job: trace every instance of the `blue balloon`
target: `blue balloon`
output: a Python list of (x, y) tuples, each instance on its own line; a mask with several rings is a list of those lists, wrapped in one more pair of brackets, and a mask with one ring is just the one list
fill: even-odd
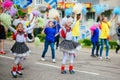
[(85, 8), (87, 7), (83, 7), (82, 10), (82, 14), (85, 15), (87, 15), (85, 14), (89, 11)]
[(96, 14), (100, 14), (105, 11), (105, 10), (104, 6), (100, 5), (95, 5), (94, 7)]
[(119, 7), (115, 7), (112, 12), (112, 13), (116, 15), (120, 15), (120, 8)]
[(13, 0), (13, 3), (17, 5), (21, 8), (24, 9), (28, 7), (32, 2), (32, 0)]
[(72, 14), (73, 9), (71, 8), (67, 8), (69, 9), (65, 9), (65, 16), (71, 16)]

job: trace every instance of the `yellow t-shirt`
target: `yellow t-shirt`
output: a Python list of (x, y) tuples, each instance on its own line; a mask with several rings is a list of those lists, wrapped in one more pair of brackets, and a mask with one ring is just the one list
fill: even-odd
[(104, 23), (106, 22), (101, 22), (101, 26), (100, 24), (101, 28), (101, 33), (100, 38), (103, 39), (107, 39), (109, 35), (110, 29), (111, 22), (110, 24), (110, 22)]
[(72, 29), (72, 36), (80, 36), (80, 21), (78, 20), (75, 24), (75, 25)]

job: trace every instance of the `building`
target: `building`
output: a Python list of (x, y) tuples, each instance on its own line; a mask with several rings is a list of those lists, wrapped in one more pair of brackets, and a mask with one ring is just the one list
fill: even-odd
[[(116, 6), (120, 6), (119, 1), (120, 0), (78, 0), (79, 3), (91, 3), (91, 7), (88, 12), (84, 17), (83, 26), (86, 22), (86, 24), (92, 25), (94, 23), (91, 22), (91, 24), (89, 24), (90, 22), (88, 20), (92, 19), (95, 23), (95, 21), (97, 16), (98, 16), (95, 12), (93, 8), (94, 5), (99, 4), (103, 5), (108, 8), (106, 10), (103, 14), (108, 17), (108, 19), (112, 18), (113, 17), (112, 12), (112, 11)], [(120, 22), (120, 16), (118, 16), (118, 20), (117, 18), (113, 23), (112, 21), (112, 24), (110, 32), (111, 37), (112, 35), (111, 39), (117, 39), (116, 34), (116, 27), (117, 25), (116, 24), (119, 20)], [(86, 27), (89, 28), (89, 26)]]
[(102, 4), (108, 4), (110, 9), (112, 9), (117, 6), (120, 6), (120, 2), (119, 4), (120, 0), (99, 0), (99, 3)]
[[(83, 17), (82, 21), (81, 26), (85, 26), (87, 27), (83, 29), (86, 29), (82, 32), (84, 32), (83, 35), (84, 36), (85, 34), (86, 37), (90, 37), (89, 27), (93, 24), (96, 19), (97, 15), (94, 10), (93, 7), (94, 5), (98, 4), (102, 4), (108, 7), (109, 5), (109, 7), (105, 12), (104, 14), (107, 14), (107, 18), (108, 16), (110, 19), (111, 15), (111, 10), (117, 5), (119, 5), (119, 1), (118, 3), (119, 0), (114, 1), (112, 0), (58, 0), (58, 5), (57, 9), (58, 9), (62, 17), (64, 16), (64, 11), (66, 8), (73, 7), (75, 3), (81, 3), (85, 4), (88, 9), (88, 13), (85, 15)], [(29, 6), (29, 10), (27, 11), (32, 11), (33, 7), (35, 9), (37, 9), (42, 12), (42, 16), (46, 15), (45, 14), (46, 7), (47, 9), (49, 7), (47, 3), (45, 2), (43, 1), (45, 0), (33, 0), (33, 2), (31, 6)], [(116, 32), (112, 30), (116, 30), (114, 29), (111, 30), (113, 36), (115, 33)], [(114, 3), (113, 4), (113, 5), (110, 4)], [(93, 21), (88, 21), (91, 20)], [(87, 7), (88, 6), (90, 7)]]
[[(116, 6), (120, 6), (120, 4), (119, 4), (119, 0), (78, 0), (78, 3), (90, 3), (91, 4), (91, 9), (89, 10), (89, 13), (87, 14), (88, 17), (86, 18), (87, 21), (89, 18), (95, 19), (95, 17), (94, 16), (96, 16), (96, 14), (94, 13), (94, 10), (93, 7), (94, 5), (96, 5), (96, 4), (101, 4), (101, 5), (104, 5), (107, 8), (104, 14), (108, 17), (110, 18), (111, 15), (111, 10), (113, 10)], [(94, 17), (89, 17), (89, 15)], [(93, 15), (95, 15), (93, 16)]]
[[(42, 14), (43, 17), (44, 15), (44, 14), (47, 8), (50, 9), (51, 8), (50, 5), (43, 0), (33, 0), (33, 3), (29, 6), (28, 11), (29, 14), (33, 9), (35, 9), (39, 10)], [(57, 8), (59, 11), (62, 17), (64, 14), (64, 9), (67, 8), (72, 7), (75, 5), (73, 4), (77, 2), (77, 0), (58, 0), (58, 4), (59, 8), (58, 6)], [(61, 6), (59, 6), (60, 4)], [(62, 8), (61, 9), (61, 7), (62, 7)]]

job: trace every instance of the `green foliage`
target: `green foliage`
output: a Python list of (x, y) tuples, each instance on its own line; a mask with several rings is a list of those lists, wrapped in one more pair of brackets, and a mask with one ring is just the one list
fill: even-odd
[(109, 43), (111, 49), (112, 49), (116, 48), (117, 44), (117, 42), (113, 40), (110, 40)]
[(18, 9), (18, 14), (16, 15), (22, 17), (26, 15), (26, 13), (25, 13), (20, 9)]
[(7, 31), (7, 38), (10, 38), (12, 34), (13, 33), (9, 31), (8, 33)]
[(78, 42), (81, 46), (85, 46), (85, 43), (84, 45), (83, 40), (79, 40)]
[(33, 32), (35, 37), (42, 32), (43, 28), (39, 27), (41, 28), (34, 28), (34, 31)]
[(84, 44), (84, 46), (91, 46), (92, 44), (90, 40), (91, 39), (85, 39), (82, 41)]
[(37, 37), (41, 40), (39, 41), (44, 42), (45, 38), (45, 34), (38, 34)]
[(16, 17), (23, 17), (27, 14), (25, 13), (24, 13), (20, 7), (16, 5), (13, 6), (16, 8), (17, 8), (18, 12), (17, 11)]

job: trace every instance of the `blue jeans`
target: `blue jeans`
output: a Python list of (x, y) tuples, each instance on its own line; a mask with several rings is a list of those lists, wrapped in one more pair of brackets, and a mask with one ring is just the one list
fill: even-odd
[(92, 41), (92, 46), (93, 44), (92, 49), (92, 55), (94, 55), (94, 52), (96, 48), (96, 55), (98, 55), (99, 47), (99, 42), (97, 41)]
[(54, 42), (50, 42), (45, 40), (44, 45), (44, 50), (42, 54), (43, 59), (44, 58), (47, 52), (48, 48), (49, 44), (50, 45), (52, 54), (52, 59), (55, 59), (55, 53), (54, 46)]
[(102, 53), (104, 46), (104, 42), (106, 46), (106, 57), (108, 57), (109, 49), (109, 41), (106, 39), (101, 39), (101, 44), (100, 53), (100, 57), (102, 57)]

